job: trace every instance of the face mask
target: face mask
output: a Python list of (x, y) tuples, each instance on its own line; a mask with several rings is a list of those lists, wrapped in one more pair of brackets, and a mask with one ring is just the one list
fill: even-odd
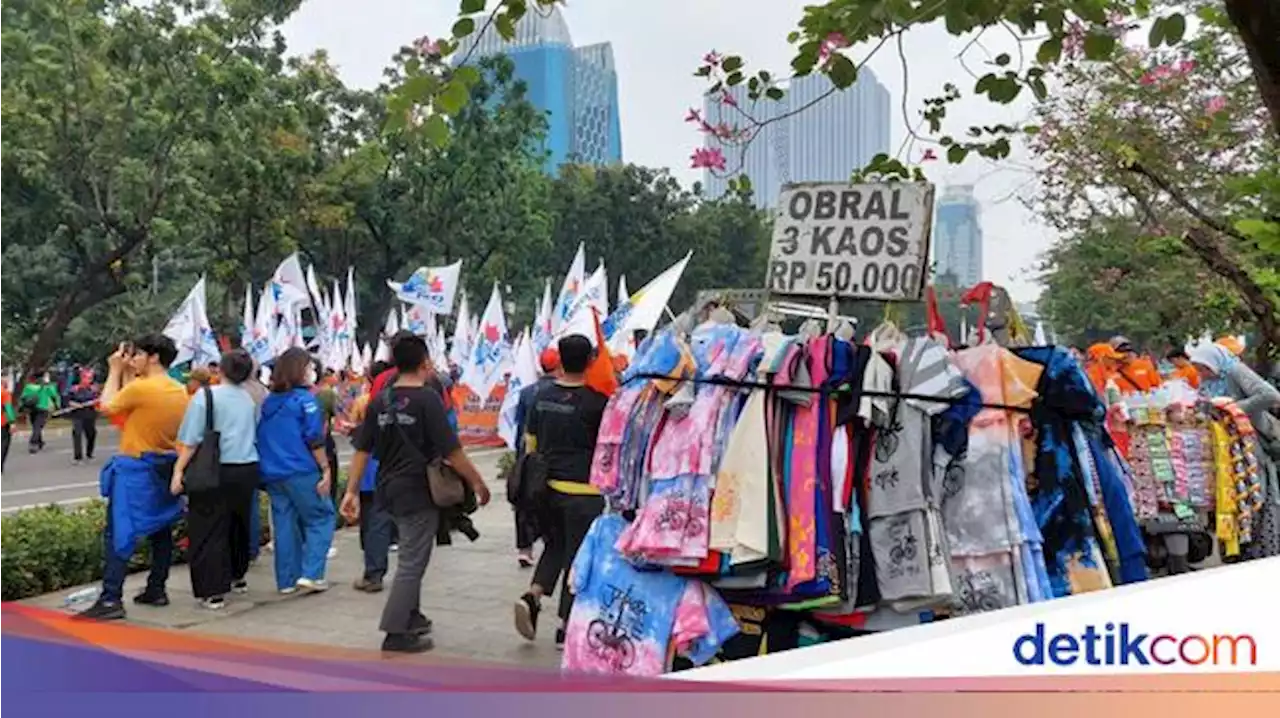
[(314, 367), (312, 367), (307, 370), (306, 379), (307, 384), (312, 385), (316, 384), (317, 376)]

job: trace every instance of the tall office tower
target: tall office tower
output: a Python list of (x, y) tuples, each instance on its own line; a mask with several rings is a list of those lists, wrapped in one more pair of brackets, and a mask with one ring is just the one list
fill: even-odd
[(935, 262), (935, 280), (939, 283), (949, 283), (966, 288), (983, 280), (983, 237), (980, 215), (980, 205), (974, 196), (972, 184), (946, 187), (936, 202), (936, 217), (933, 230), (933, 254)]
[(610, 42), (574, 48), (567, 25), (558, 7), (540, 9), (532, 6), (517, 24), (515, 36), (511, 41), (504, 40), (493, 26), (467, 39), (454, 54), (455, 60), (469, 56), (472, 62), (491, 55), (505, 54), (514, 62), (515, 76), (528, 86), (527, 98), (535, 106), (548, 114), (548, 128), (545, 147), (549, 154), (545, 166), (547, 173), (554, 173), (564, 163), (603, 164), (617, 163), (622, 160), (617, 77)]
[[(853, 171), (863, 166), (878, 153), (890, 151), (890, 95), (869, 69), (863, 68), (855, 85), (828, 97), (796, 114), (768, 123), (745, 149), (720, 143), (708, 136), (705, 146), (722, 148), (730, 175), (721, 177), (710, 171), (704, 171), (704, 195), (716, 199), (726, 192), (728, 178), (745, 173), (751, 181), (757, 206), (767, 208), (774, 206), (782, 186), (790, 182), (823, 181), (834, 182), (847, 181)], [(745, 85), (729, 89), (733, 101), (727, 103), (718, 95), (705, 97), (703, 118), (713, 126), (723, 123), (731, 128), (747, 128), (751, 122), (746, 117), (762, 122), (785, 115), (816, 100), (832, 87), (825, 75), (811, 75), (792, 80), (783, 99), (750, 101)]]

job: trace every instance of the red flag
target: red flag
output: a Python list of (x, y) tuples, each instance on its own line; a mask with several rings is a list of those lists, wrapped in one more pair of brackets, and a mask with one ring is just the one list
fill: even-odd
[(985, 328), (994, 286), (990, 281), (984, 281), (974, 286), (961, 297), (961, 304), (966, 305), (976, 302), (979, 306), (980, 312), (978, 319), (978, 339), (981, 343), (985, 338)]
[(952, 347), (944, 320), (940, 313), (935, 288), (931, 284), (926, 290), (927, 329), (929, 334), (946, 342), (947, 346)]
[(588, 366), (585, 373), (585, 386), (607, 397), (611, 397), (618, 390), (618, 382), (611, 357), (602, 330), (598, 312), (595, 308), (592, 308), (597, 347), (596, 355)]

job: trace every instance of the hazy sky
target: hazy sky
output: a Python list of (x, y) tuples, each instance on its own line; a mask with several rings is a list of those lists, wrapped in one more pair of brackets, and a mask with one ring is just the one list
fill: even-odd
[[(705, 81), (691, 75), (708, 49), (743, 56), (749, 66), (782, 75), (794, 54), (785, 39), (801, 18), (804, 0), (572, 0), (562, 9), (576, 45), (611, 41), (619, 78), (623, 159), (629, 163), (669, 168), (685, 184), (701, 179), (701, 172), (690, 169), (689, 154), (702, 143), (700, 135), (682, 120), (688, 107), (701, 107)], [(292, 52), (303, 54), (326, 48), (346, 83), (370, 87), (379, 81), (381, 71), (397, 48), (424, 34), (435, 37), (447, 34), (457, 14), (458, 0), (307, 0), (285, 28)], [(1032, 192), (1035, 180), (1017, 149), (1012, 158), (997, 164), (975, 157), (957, 168), (942, 161), (925, 163), (930, 179), (940, 184), (973, 183), (983, 208), (985, 278), (1007, 286), (1018, 300), (1032, 300), (1037, 294), (1034, 265), (1053, 237), (1017, 199)], [(968, 95), (974, 81), (957, 58), (969, 39), (952, 39), (939, 24), (909, 32), (903, 46), (909, 69), (906, 116), (916, 126), (922, 98), (938, 95), (944, 82), (954, 82)], [(891, 153), (897, 152), (908, 127), (900, 107), (904, 92), (904, 77), (895, 44), (887, 44), (868, 63), (894, 99)], [(1029, 114), (1029, 103), (1024, 100), (1006, 109), (977, 98), (952, 105), (947, 129), (959, 137), (969, 125), (1019, 121)], [(1018, 52), (1009, 34), (992, 31), (964, 53), (969, 69), (980, 77), (988, 53)], [(901, 158), (918, 161), (925, 147), (918, 144)], [(855, 47), (850, 53), (855, 60), (863, 58), (870, 48)], [(1027, 57), (1034, 56), (1034, 46), (1026, 46)]]

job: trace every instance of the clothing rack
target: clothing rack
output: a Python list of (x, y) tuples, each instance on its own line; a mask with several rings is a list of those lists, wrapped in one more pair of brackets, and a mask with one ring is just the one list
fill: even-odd
[(722, 377), (690, 378), (681, 378), (652, 373), (643, 373), (628, 377), (623, 381), (624, 385), (637, 380), (657, 380), (678, 383), (688, 383), (721, 386), (745, 389), (784, 392), (806, 392), (827, 396), (856, 393), (862, 396), (878, 398), (913, 400), (954, 405), (980, 406), (985, 409), (992, 409), (1032, 414), (1031, 408), (995, 403), (966, 401), (958, 397), (935, 396), (915, 394), (907, 392), (887, 392), (872, 390), (856, 390), (846, 384), (835, 387), (819, 387), (738, 380)]

